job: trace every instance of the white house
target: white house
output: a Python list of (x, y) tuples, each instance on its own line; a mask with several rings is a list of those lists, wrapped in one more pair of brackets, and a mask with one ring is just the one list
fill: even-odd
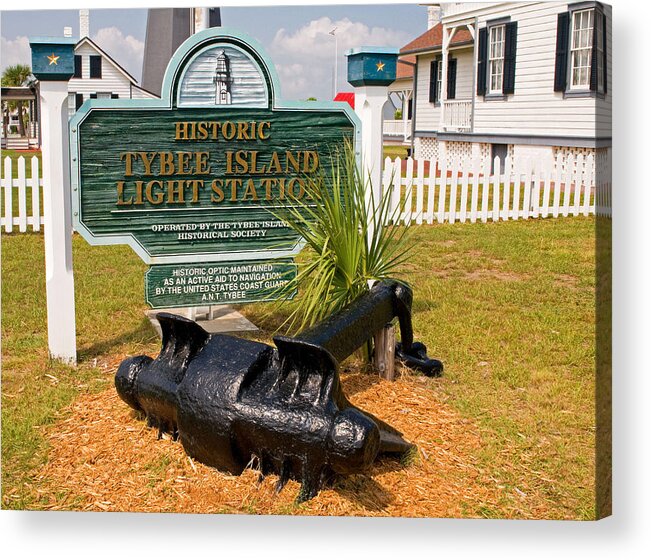
[(590, 153), (611, 148), (611, 42), (611, 7), (598, 2), (507, 2), (443, 4), (428, 7), (430, 29), (401, 49), (401, 57), (416, 57), (413, 82), (413, 104), (410, 140), (417, 158), (488, 157), (511, 155), (517, 159), (523, 156), (539, 161), (570, 153)]
[(75, 75), (68, 81), (69, 101), (69, 110), (71, 117), (86, 99), (118, 98), (122, 99), (141, 98), (154, 98), (158, 96), (139, 87), (135, 79), (121, 66), (88, 37), (84, 37), (75, 45)]
[[(89, 10), (80, 10), (80, 40), (75, 47), (75, 73), (68, 83), (69, 99), (68, 108), (71, 117), (86, 99), (119, 98), (152, 98), (157, 96), (138, 86), (137, 81), (118, 63), (89, 38)], [(70, 28), (66, 28), (64, 34), (71, 34)]]

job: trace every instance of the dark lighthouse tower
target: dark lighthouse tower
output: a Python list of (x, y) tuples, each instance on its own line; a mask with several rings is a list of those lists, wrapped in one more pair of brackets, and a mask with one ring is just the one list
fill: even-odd
[(167, 65), (173, 54), (182, 42), (196, 32), (209, 27), (217, 27), (221, 26), (220, 8), (162, 8), (148, 10), (147, 24), (141, 84), (144, 89), (160, 96), (163, 77)]
[(215, 104), (220, 105), (227, 105), (232, 103), (231, 96), (231, 89), (232, 79), (230, 71), (230, 60), (222, 49), (217, 58), (215, 73), (213, 80), (215, 87)]

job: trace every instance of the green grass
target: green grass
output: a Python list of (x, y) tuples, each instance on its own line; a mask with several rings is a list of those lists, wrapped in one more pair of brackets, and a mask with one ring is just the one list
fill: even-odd
[[(573, 218), (413, 227), (416, 256), (403, 272), (414, 288), (414, 328), (416, 338), (427, 345), (429, 355), (445, 362), (444, 378), (429, 381), (431, 388), (480, 430), (483, 445), (476, 457), (469, 458), (504, 487), (504, 501), (498, 507), (480, 511), (470, 498), (464, 508), (468, 515), (536, 517), (540, 511), (553, 518), (594, 518), (594, 409), (595, 317), (594, 218)], [(117, 362), (126, 355), (158, 352), (158, 342), (144, 315), (143, 274), (147, 266), (127, 247), (91, 247), (76, 235), (73, 242), (79, 359), (77, 369), (48, 362), (42, 237), (38, 234), (11, 234), (2, 237), (2, 507), (16, 509), (39, 505), (38, 484), (33, 470), (48, 459), (42, 427), (61, 419), (62, 409), (80, 394), (110, 387)], [(266, 339), (287, 310), (266, 316), (272, 305), (249, 305), (244, 308), (248, 318), (268, 329), (261, 334)], [(154, 480), (161, 465), (151, 465)]]
[(407, 158), (408, 152), (407, 148), (403, 146), (395, 145), (384, 145), (383, 150), (383, 158), (390, 157), (392, 160), (398, 157), (403, 158), (401, 159)]
[(75, 273), (77, 339), (79, 367), (74, 369), (48, 360), (43, 236), (36, 233), (3, 235), (2, 242), (2, 447), (3, 507), (22, 508), (37, 500), (30, 471), (45, 460), (47, 451), (39, 428), (56, 420), (61, 409), (71, 402), (80, 392), (104, 389), (110, 384), (113, 372), (106, 364), (111, 356), (128, 354), (139, 347), (152, 351), (156, 350), (155, 336), (144, 316), (143, 276), (146, 266), (126, 247), (92, 247), (75, 235), (73, 246)]
[(415, 336), (427, 343), (430, 354), (445, 361), (445, 377), (440, 383), (456, 410), (479, 423), (485, 443), (479, 459), (507, 489), (514, 488), (512, 507), (523, 500), (515, 488), (544, 501), (556, 517), (593, 518), (595, 418), (594, 406), (595, 322), (594, 218), (568, 218), (564, 219), (467, 225), (449, 225), (416, 228), (415, 242), (424, 248), (419, 261), (410, 267), (409, 278), (415, 289)]

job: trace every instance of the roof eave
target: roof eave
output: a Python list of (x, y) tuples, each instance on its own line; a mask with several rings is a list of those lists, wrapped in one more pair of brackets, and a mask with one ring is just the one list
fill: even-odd
[(92, 47), (96, 49), (104, 56), (122, 73), (135, 85), (138, 83), (132, 75), (127, 71), (112, 57), (91, 39), (88, 37), (84, 37), (75, 44), (75, 49), (80, 45), (85, 42), (89, 43)]
[[(431, 52), (442, 52), (442, 45), (436, 46), (431, 46), (418, 49), (409, 50), (405, 51), (401, 51), (398, 56), (409, 55), (414, 55), (425, 54)], [(474, 44), (474, 40), (466, 41), (449, 45), (449, 49), (470, 46)]]

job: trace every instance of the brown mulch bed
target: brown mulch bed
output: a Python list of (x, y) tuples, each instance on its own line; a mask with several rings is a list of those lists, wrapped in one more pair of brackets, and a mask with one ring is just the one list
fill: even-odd
[(350, 374), (342, 376), (346, 392), (353, 402), (403, 431), (407, 439), (418, 445), (418, 454), (405, 464), (389, 459), (379, 460), (368, 474), (339, 479), (310, 502), (299, 505), (293, 504), (300, 485), (292, 480), (280, 494), (274, 494), (275, 475), (259, 482), (256, 470), (248, 469), (240, 476), (231, 476), (191, 460), (184, 452), (180, 443), (167, 439), (157, 440), (157, 430), (146, 428), (146, 423), (121, 401), (112, 387), (98, 394), (83, 395), (67, 410), (63, 420), (47, 429), (46, 436), (50, 446), (47, 462), (37, 474), (42, 509), (60, 510), (219, 513), (237, 513), (430, 517), (477, 517), (498, 507), (503, 497), (499, 484), (476, 465), (473, 455), (482, 445), (477, 428), (452, 410), (423, 377), (403, 376), (393, 383), (383, 381), (372, 375)]

